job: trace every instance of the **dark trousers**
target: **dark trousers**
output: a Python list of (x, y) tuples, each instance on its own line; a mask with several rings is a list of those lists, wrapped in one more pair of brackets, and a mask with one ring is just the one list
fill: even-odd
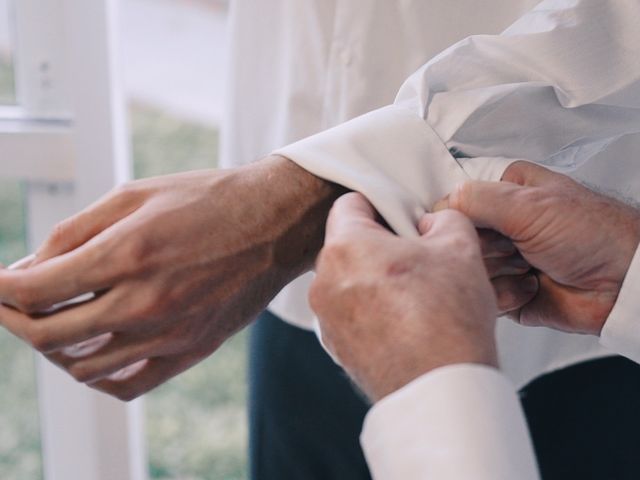
[[(359, 435), (368, 406), (347, 378), (322, 349), (314, 334), (288, 325), (266, 311), (253, 327), (250, 352), (250, 464), (252, 480), (364, 480), (370, 478), (359, 444)], [(612, 357), (584, 363), (541, 377), (522, 390), (521, 396), (544, 480), (640, 480), (640, 366), (620, 357)]]

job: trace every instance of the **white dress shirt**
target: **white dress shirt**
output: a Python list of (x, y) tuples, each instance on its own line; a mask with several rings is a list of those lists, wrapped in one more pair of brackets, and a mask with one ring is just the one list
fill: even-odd
[(526, 423), (519, 400), (511, 383), (495, 369), (479, 365), (453, 365), (435, 370), (381, 400), (366, 417), (361, 439), (365, 455), (374, 480), (450, 480), (535, 480), (540, 478), (530, 442)]
[[(415, 222), (438, 199), (466, 178), (498, 180), (511, 161), (524, 158), (567, 172), (593, 157), (597, 158), (575, 176), (637, 198), (640, 173), (634, 155), (640, 152), (640, 56), (640, 3), (635, 0), (547, 0), (532, 10), (537, 1), (499, 0), (436, 0), (422, 1), (350, 0), (236, 0), (233, 9), (233, 46), (228, 119), (222, 152), (227, 165), (246, 163), (294, 141), (304, 140), (277, 150), (311, 172), (364, 193), (400, 235), (416, 235)], [(521, 452), (513, 465), (496, 452), (486, 451), (486, 478), (535, 478), (531, 450), (522, 422), (517, 427), (518, 407), (514, 389), (500, 383), (497, 376), (467, 365), (441, 372), (431, 372), (372, 409), (362, 439), (375, 478), (425, 478), (422, 470), (393, 470), (411, 462), (405, 449), (414, 445), (419, 464), (443, 473), (440, 478), (469, 478), (436, 466), (443, 451), (457, 459), (471, 454), (468, 443), (430, 433), (459, 428), (481, 445)], [(522, 327), (502, 320), (497, 331), (502, 369), (518, 387), (544, 372), (610, 353), (593, 338)], [(636, 281), (626, 282), (603, 335), (603, 344), (628, 355), (638, 352), (626, 342), (637, 308)], [(270, 308), (284, 320), (309, 326), (313, 317), (306, 303), (309, 274), (281, 293)], [(497, 412), (491, 405), (503, 403), (506, 423), (484, 421), (479, 431), (457, 421), (466, 408), (465, 401), (485, 420)], [(436, 392), (458, 392), (473, 379), (480, 386), (459, 402), (441, 402)], [(449, 412), (420, 408), (430, 391), (436, 405), (451, 404)], [(404, 439), (396, 449), (384, 448), (385, 437)], [(640, 261), (635, 261), (628, 279), (639, 277)], [(414, 71), (402, 87), (393, 104), (396, 88)], [(402, 420), (409, 414), (417, 421)], [(318, 135), (305, 137), (338, 126)]]

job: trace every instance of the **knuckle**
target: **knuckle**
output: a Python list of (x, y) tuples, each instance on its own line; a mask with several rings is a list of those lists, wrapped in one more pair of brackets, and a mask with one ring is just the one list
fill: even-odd
[(124, 261), (130, 265), (135, 270), (145, 263), (149, 256), (149, 253), (151, 249), (151, 242), (142, 235), (129, 239), (123, 253), (124, 255)]
[(137, 386), (110, 380), (102, 381), (88, 384), (89, 387), (93, 389), (101, 392), (124, 402), (129, 402), (134, 400), (146, 392), (138, 390)]
[(82, 383), (86, 383), (92, 380), (93, 372), (90, 367), (85, 364), (80, 362), (81, 363), (76, 363), (68, 367), (67, 371), (77, 382)]
[(118, 185), (109, 193), (105, 196), (105, 201), (120, 208), (124, 208), (126, 209), (139, 204), (143, 198), (143, 192), (139, 185), (139, 181), (131, 181)]
[(185, 299), (189, 298), (190, 292), (188, 290), (172, 288), (161, 288), (154, 291), (149, 295), (147, 309), (155, 316), (165, 316), (170, 312), (175, 312), (180, 306), (185, 304)]
[(342, 265), (352, 254), (353, 246), (351, 242), (346, 241), (343, 239), (339, 239), (326, 244), (321, 253), (319, 262), (326, 267), (332, 267)]
[(539, 204), (544, 201), (548, 201), (554, 197), (554, 195), (546, 189), (542, 188), (533, 187), (529, 187), (520, 190), (518, 199), (522, 205), (534, 205)]
[(110, 201), (114, 201), (122, 207), (128, 207), (133, 205), (137, 205), (146, 198), (150, 190), (148, 180), (136, 180), (123, 183), (115, 187), (110, 193), (108, 198)]
[(466, 230), (468, 231), (471, 226), (470, 220), (461, 211), (455, 210), (446, 210), (439, 213), (442, 219), (449, 224), (449, 228), (453, 228), (457, 230)]
[(465, 229), (457, 229), (451, 231), (450, 245), (455, 252), (461, 255), (476, 256), (479, 252), (479, 241), (476, 236), (472, 235)]
[(133, 317), (139, 320), (148, 320), (153, 319), (161, 315), (168, 309), (170, 300), (154, 292), (152, 292), (145, 294), (141, 294), (136, 300), (136, 304), (132, 306), (130, 311)]
[(19, 309), (20, 310), (26, 313), (34, 313), (37, 311), (38, 303), (33, 288), (29, 284), (29, 283), (23, 280), (18, 280), (13, 293), (14, 302)]
[(212, 350), (216, 351), (226, 338), (228, 334), (216, 335), (211, 338), (203, 335), (201, 330), (192, 326), (186, 332), (167, 338), (165, 336), (165, 341), (170, 345), (169, 348), (173, 346), (172, 351), (178, 354), (190, 354), (195, 356), (199, 361), (207, 357)]
[(527, 304), (519, 297), (518, 293), (513, 284), (509, 283), (510, 284), (504, 284), (497, 288), (494, 286), (496, 293), (497, 304), (500, 311), (504, 312), (508, 312), (516, 310)]
[(28, 329), (26, 334), (29, 344), (38, 351), (43, 352), (51, 351), (54, 347), (54, 341), (51, 336), (48, 328), (39, 323), (32, 323)]
[(88, 338), (93, 339), (105, 333), (105, 331), (102, 318), (94, 316), (88, 316), (83, 319), (84, 334)]
[(200, 348), (204, 342), (210, 346), (218, 341), (217, 339), (212, 339), (201, 331), (202, 330), (195, 325), (188, 322), (177, 322), (171, 328), (156, 332), (156, 343), (173, 355), (186, 352), (193, 353)]
[(468, 212), (470, 207), (471, 201), (473, 194), (474, 185), (472, 181), (466, 181), (456, 186), (456, 187), (451, 194), (449, 200), (449, 206), (453, 209), (463, 213)]
[(55, 249), (60, 246), (64, 244), (69, 237), (73, 235), (73, 232), (76, 227), (77, 223), (75, 216), (67, 219), (60, 222), (54, 226), (46, 242), (48, 247)]
[(121, 201), (131, 199), (136, 196), (136, 181), (130, 181), (118, 185), (111, 191), (111, 196)]
[(313, 283), (309, 291), (309, 302), (311, 307), (314, 311), (319, 312), (323, 310), (326, 302), (327, 295), (326, 289), (323, 284), (322, 280), (317, 279)]
[(119, 388), (115, 391), (113, 395), (119, 400), (123, 402), (131, 402), (140, 396), (145, 392), (140, 392), (132, 387), (124, 386)]
[(193, 330), (189, 329), (185, 332), (183, 328), (180, 331), (176, 332), (176, 335), (172, 335), (172, 337), (166, 340), (172, 352), (177, 353), (188, 351), (196, 345), (200, 339), (200, 335), (196, 334)]

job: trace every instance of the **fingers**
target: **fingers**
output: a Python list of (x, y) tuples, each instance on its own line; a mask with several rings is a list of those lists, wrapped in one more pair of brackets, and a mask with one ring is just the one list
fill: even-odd
[[(58, 257), (36, 268), (16, 271), (5, 270), (0, 272), (0, 302), (13, 306), (24, 312), (33, 313), (44, 311), (59, 303), (89, 292), (99, 291), (108, 287), (107, 276), (96, 267), (93, 261), (83, 262), (85, 256), (75, 254), (73, 258)], [(74, 278), (73, 274), (78, 275), (77, 270), (85, 270), (81, 267), (83, 263), (88, 264), (88, 271), (79, 278)]]
[(97, 348), (90, 346), (94, 351), (84, 355), (70, 354), (69, 349), (52, 353), (46, 355), (49, 360), (66, 370), (73, 378), (82, 383), (92, 383), (117, 374), (122, 375), (122, 370), (141, 361), (150, 358), (168, 354), (167, 339), (163, 337), (155, 337), (148, 339), (142, 338), (138, 335), (111, 335), (107, 341), (101, 340), (96, 341)]
[(29, 267), (34, 263), (35, 259), (35, 254), (31, 254), (19, 260), (7, 267), (10, 270), (17, 270), (24, 269)]
[(470, 221), (463, 215), (453, 210), (446, 210), (434, 213), (428, 213), (423, 216), (418, 225), (418, 229), (423, 238), (438, 235), (442, 233), (446, 233), (457, 232), (469, 235), (476, 243), (478, 239), (477, 234)]
[(517, 311), (533, 300), (536, 296), (539, 289), (539, 285), (537, 277), (531, 274), (520, 276), (505, 276), (494, 278), (492, 282), (496, 296), (499, 313), (504, 314)]
[(112, 378), (108, 378), (89, 384), (90, 387), (124, 401), (129, 401), (138, 397), (186, 370), (196, 363), (199, 359), (185, 356), (174, 356), (172, 357), (162, 357), (152, 358), (142, 363), (141, 368), (137, 366), (139, 370), (131, 372), (124, 372), (124, 379)]
[(462, 213), (470, 219), (478, 228), (494, 230), (507, 237), (516, 240), (519, 229), (533, 219), (526, 218), (531, 215), (531, 209), (536, 207), (542, 193), (540, 190), (504, 182), (467, 182), (459, 186), (447, 197), (436, 204), (433, 210), (453, 209)]
[(15, 335), (21, 338), (37, 350), (44, 353), (55, 351), (84, 342), (104, 334), (108, 334), (119, 330), (124, 318), (128, 318), (119, 306), (123, 302), (119, 302), (115, 295), (107, 294), (94, 300), (64, 308), (52, 314), (44, 316), (33, 316), (25, 314), (8, 306), (0, 305), (0, 324)]
[(501, 257), (485, 258), (484, 261), (486, 269), (490, 279), (505, 276), (516, 276), (526, 274), (532, 267), (524, 260), (520, 254), (515, 254), (508, 257)]
[(564, 178), (564, 175), (552, 171), (544, 167), (528, 161), (521, 160), (513, 163), (505, 170), (501, 179), (504, 182), (509, 182), (521, 185), (536, 186), (547, 184), (556, 179)]
[(140, 195), (136, 195), (123, 188), (110, 193), (78, 214), (67, 219), (58, 224), (38, 250), (32, 266), (36, 265), (56, 256), (69, 252), (82, 245), (106, 229), (129, 215), (140, 206), (141, 200)]
[[(145, 196), (126, 189), (121, 189), (111, 193), (95, 204), (79, 214), (59, 224), (35, 255), (27, 257), (13, 265), (9, 269), (0, 271), (0, 301), (30, 313), (45, 310), (56, 304), (87, 293), (100, 291), (110, 287), (118, 273), (116, 261), (104, 261), (115, 236), (126, 228), (125, 222), (118, 223), (139, 208)], [(121, 235), (121, 239), (129, 236)]]
[(383, 230), (385, 229), (376, 222), (376, 212), (374, 208), (362, 194), (353, 192), (342, 196), (335, 202), (328, 217), (326, 230), (325, 243), (329, 243), (337, 238), (337, 237), (356, 232), (362, 229), (368, 229)]
[(492, 258), (499, 258), (512, 256), (517, 253), (517, 249), (511, 240), (495, 231), (487, 229), (478, 229), (478, 233), (482, 254), (485, 259)]
[[(15, 270), (0, 270), (0, 302), (14, 306), (24, 312), (31, 313), (42, 312), (57, 304), (88, 293), (99, 292), (108, 289), (128, 271), (125, 264), (113, 255), (114, 245), (126, 250), (121, 244), (126, 240), (130, 240), (130, 236), (123, 232), (127, 225), (122, 224), (103, 232), (89, 242), (74, 250), (25, 269)], [(128, 244), (136, 244), (133, 240)]]

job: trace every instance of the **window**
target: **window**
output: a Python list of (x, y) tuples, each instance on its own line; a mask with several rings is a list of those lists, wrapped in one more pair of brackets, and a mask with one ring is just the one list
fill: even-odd
[(15, 103), (15, 88), (14, 65), (13, 57), (14, 53), (13, 47), (14, 43), (12, 24), (13, 12), (10, 0), (0, 0), (0, 105), (7, 105)]
[[(37, 479), (42, 477), (42, 469), (38, 407), (34, 355), (26, 346), (3, 330), (0, 330), (0, 365), (4, 366), (0, 371), (0, 412), (0, 471), (5, 479)], [(6, 264), (17, 258), (22, 258), (26, 253), (26, 242), (24, 215), (25, 210), (23, 186), (19, 181), (0, 181), (0, 204), (3, 208), (3, 214), (0, 218), (0, 262)]]
[[(188, 170), (216, 167), (218, 154), (218, 129), (222, 109), (226, 43), (226, 3), (218, 0), (197, 0), (189, 2), (178, 0), (127, 0), (122, 6), (122, 42), (128, 46), (123, 53), (125, 88), (128, 96), (135, 177), (140, 178)], [(210, 358), (145, 396), (146, 438), (150, 478), (161, 480), (193, 479), (210, 480), (239, 480), (247, 478), (246, 450), (247, 446), (246, 401), (246, 334), (240, 334), (228, 342)]]
[[(0, 0), (0, 58), (4, 59), (3, 94), (6, 99), (0, 107), (0, 194), (4, 213), (0, 223), (0, 255), (5, 262), (16, 260), (26, 251), (32, 251), (46, 236), (52, 226), (127, 178), (129, 169), (123, 104), (114, 79), (115, 1), (111, 0)], [(2, 333), (2, 355), (10, 355), (12, 368), (3, 373), (0, 401), (19, 406), (15, 418), (1, 418), (3, 427), (0, 433), (0, 460), (11, 467), (0, 466), (3, 479), (142, 480), (146, 475), (139, 403), (123, 404), (79, 385), (58, 369)], [(15, 31), (15, 42), (7, 35)]]
[[(139, 177), (216, 165), (225, 44), (226, 1), (219, 0), (0, 0), (0, 163), (0, 202), (5, 213), (0, 220), (0, 262), (11, 262), (37, 247), (57, 221), (69, 216), (130, 176), (129, 143), (133, 146), (135, 173)], [(126, 405), (82, 386), (4, 332), (0, 332), (0, 361), (13, 366), (0, 372), (0, 470), (3, 479), (127, 480), (196, 478), (233, 480), (246, 478), (245, 361), (245, 335), (237, 336), (210, 359), (146, 397), (146, 438), (142, 427), (143, 405), (139, 400)], [(125, 55), (125, 84), (130, 100), (131, 140), (127, 132), (125, 97), (118, 87), (117, 54)], [(138, 32), (140, 43), (126, 36), (128, 31)], [(178, 43), (167, 33), (185, 35)], [(131, 70), (131, 59), (145, 68)], [(120, 10), (120, 23), (116, 22), (116, 5)], [(127, 47), (117, 49), (118, 39)], [(144, 87), (150, 80), (154, 88)]]

